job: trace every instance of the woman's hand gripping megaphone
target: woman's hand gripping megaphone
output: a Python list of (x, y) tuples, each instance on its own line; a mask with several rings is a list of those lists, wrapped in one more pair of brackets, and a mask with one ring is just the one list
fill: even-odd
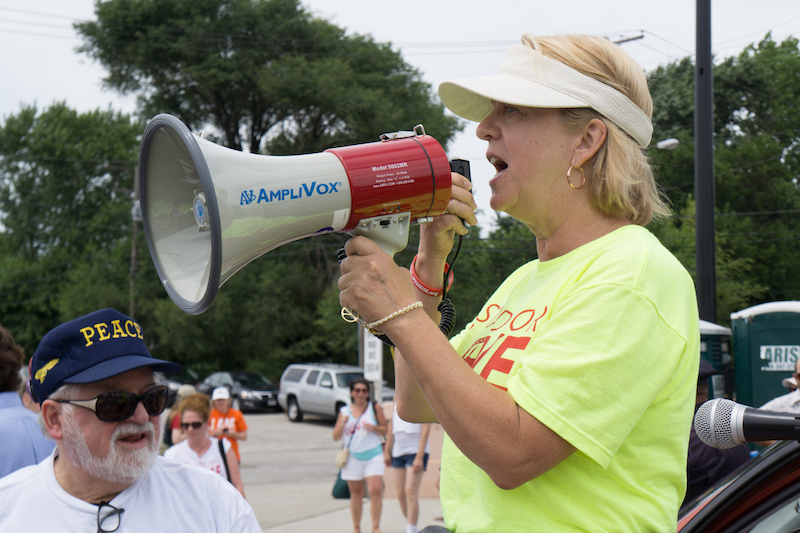
[[(422, 307), (437, 322), (441, 295), (421, 290), (413, 283), (410, 271), (395, 264), (393, 258), (383, 251), (380, 246), (364, 236), (356, 236), (348, 241), (339, 257), (342, 274), (338, 281), (343, 318), (350, 322), (360, 321), (374, 334), (384, 334), (389, 338), (394, 321), (402, 316), (404, 320), (417, 319), (422, 315), (416, 310)], [(443, 284), (447, 256), (452, 249), (455, 235), (466, 235), (469, 230), (465, 224), (476, 225), (477, 221), (475, 213), (477, 206), (471, 193), (472, 183), (462, 175), (453, 173), (451, 196), (445, 213), (420, 226), (420, 244), (414, 267), (415, 274), (424, 286), (437, 287)]]

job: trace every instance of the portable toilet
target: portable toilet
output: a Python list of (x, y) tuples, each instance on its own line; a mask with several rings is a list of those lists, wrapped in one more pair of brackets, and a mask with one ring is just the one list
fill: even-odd
[(708, 321), (699, 320), (700, 336), (700, 356), (714, 367), (719, 373), (712, 376), (709, 382), (709, 399), (718, 398), (734, 398), (734, 385), (731, 349), (731, 329)]
[(760, 304), (731, 314), (732, 343), (734, 356), (735, 390), (737, 402), (758, 408), (773, 398), (790, 392), (781, 384), (784, 379), (792, 376), (800, 351), (800, 301), (782, 301)]

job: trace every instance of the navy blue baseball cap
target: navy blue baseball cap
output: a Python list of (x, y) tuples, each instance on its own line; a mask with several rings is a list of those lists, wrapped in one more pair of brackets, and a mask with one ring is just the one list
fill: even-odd
[(35, 400), (40, 403), (65, 383), (77, 384), (97, 382), (137, 368), (150, 367), (155, 371), (174, 372), (182, 369), (179, 364), (153, 358), (145, 346), (142, 330), (138, 323), (131, 318), (111, 308), (106, 308), (62, 324), (54, 328), (43, 337), (31, 358), (29, 365), (30, 375), (29, 388)]

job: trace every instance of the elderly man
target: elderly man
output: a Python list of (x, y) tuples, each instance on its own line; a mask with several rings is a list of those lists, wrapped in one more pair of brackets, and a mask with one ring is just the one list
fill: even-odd
[(140, 326), (132, 319), (112, 309), (105, 309), (57, 326), (42, 339), (30, 362), (30, 390), (41, 406), (40, 423), (57, 444), (54, 453), (40, 464), (22, 469), (0, 480), (0, 531), (23, 531), (30, 530), (68, 532), (104, 531), (133, 532), (153, 530), (216, 532), (261, 532), (251, 507), (232, 486), (216, 474), (165, 460), (157, 455), (159, 419), (167, 404), (167, 388), (159, 383), (153, 371), (179, 371), (180, 365), (153, 358), (146, 348)]

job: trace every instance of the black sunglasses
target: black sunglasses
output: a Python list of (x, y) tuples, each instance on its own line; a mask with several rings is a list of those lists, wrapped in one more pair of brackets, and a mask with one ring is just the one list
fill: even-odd
[(165, 409), (168, 401), (168, 388), (163, 384), (150, 389), (142, 394), (138, 394), (122, 391), (103, 393), (90, 400), (53, 400), (60, 403), (67, 403), (93, 410), (100, 421), (111, 422), (120, 422), (132, 417), (140, 401), (150, 416), (160, 415)]
[(203, 422), (192, 422), (188, 423), (182, 423), (180, 424), (181, 428), (185, 430), (189, 428), (190, 427), (195, 430), (200, 429), (200, 427), (205, 423)]

